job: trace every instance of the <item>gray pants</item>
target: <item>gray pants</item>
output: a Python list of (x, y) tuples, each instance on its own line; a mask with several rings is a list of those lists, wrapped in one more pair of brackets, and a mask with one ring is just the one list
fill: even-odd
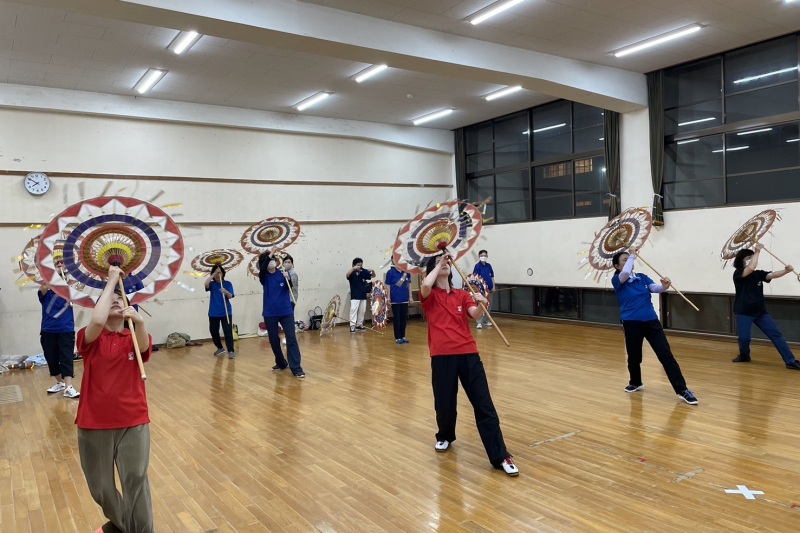
[[(92, 497), (101, 507), (105, 516), (119, 529), (125, 533), (153, 533), (154, 529), (151, 497), (147, 472), (149, 461), (150, 439), (149, 424), (128, 428), (109, 430), (94, 430), (78, 428), (78, 444), (82, 468)], [(116, 464), (122, 490), (122, 495), (116, 488), (114, 470)]]

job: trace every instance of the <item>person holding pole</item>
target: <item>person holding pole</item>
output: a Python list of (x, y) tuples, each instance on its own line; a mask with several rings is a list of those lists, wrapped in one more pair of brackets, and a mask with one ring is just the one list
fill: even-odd
[(205, 290), (210, 293), (209, 311), (208, 312), (210, 333), (214, 344), (217, 349), (213, 355), (218, 356), (223, 355), (227, 352), (222, 346), (219, 330), (221, 323), (229, 358), (235, 359), (234, 343), (232, 327), (232, 310), (230, 299), (235, 297), (233, 286), (230, 281), (225, 280), (225, 268), (221, 265), (215, 265), (205, 283)]
[[(143, 319), (135, 309), (127, 304), (120, 286), (124, 274), (119, 267), (109, 267), (108, 281), (92, 312), (90, 324), (77, 333), (77, 346), (85, 361), (76, 420), (81, 465), (92, 497), (101, 507), (108, 522), (94, 533), (112, 533), (127, 532), (150, 533), (154, 531), (152, 506), (148, 474), (150, 442), (149, 416), (144, 377), (138, 361), (150, 361), (152, 341)], [(115, 468), (122, 490), (121, 494), (117, 489), (115, 479)], [(131, 322), (135, 327), (124, 328), (125, 321)]]

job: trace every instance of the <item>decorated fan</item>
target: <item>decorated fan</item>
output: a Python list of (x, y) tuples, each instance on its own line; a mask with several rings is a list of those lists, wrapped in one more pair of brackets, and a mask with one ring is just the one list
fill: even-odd
[(473, 273), (466, 276), (466, 280), (468, 284), (472, 286), (475, 291), (479, 293), (485, 297), (489, 293), (488, 286), (486, 282), (483, 277), (478, 274)]
[[(259, 265), (262, 254), (254, 256), (249, 262), (248, 265), (248, 272), (256, 278), (260, 277), (259, 276)], [(281, 269), (285, 258), (287, 254), (283, 252), (274, 252), (273, 257), (276, 261), (276, 268)]]
[(259, 256), (253, 256), (251, 260), (248, 263), (247, 269), (248, 273), (258, 279), (259, 275)]
[(727, 262), (735, 257), (738, 252), (743, 249), (752, 247), (768, 232), (775, 221), (781, 218), (775, 210), (768, 209), (759, 213), (744, 223), (728, 240), (723, 247), (720, 254), (721, 259)]
[(244, 259), (243, 255), (239, 251), (232, 249), (218, 249), (202, 253), (194, 258), (191, 263), (193, 269), (197, 272), (209, 273), (217, 266), (222, 266), (227, 272), (242, 263)]
[[(17, 259), (19, 266), (19, 272), (21, 275), (18, 282), (21, 286), (31, 282), (41, 285), (43, 281), (35, 262), (35, 255), (41, 235), (37, 235), (28, 242)], [(62, 254), (63, 257), (63, 249)]]
[[(174, 221), (161, 209), (149, 203), (133, 198), (117, 197), (100, 197), (80, 202), (69, 207), (46, 226), (41, 236), (36, 254), (36, 264), (43, 279), (56, 294), (79, 306), (92, 307), (105, 286), (109, 267), (113, 265), (119, 266), (126, 274), (123, 284), (125, 289), (137, 290), (130, 299), (131, 304), (138, 304), (152, 297), (169, 285), (179, 271), (184, 251), (181, 233)], [(57, 271), (53, 257), (63, 244), (63, 266), (70, 279), (69, 283)]]
[(287, 247), (297, 240), (300, 234), (300, 226), (298, 222), (290, 218), (284, 217), (268, 218), (251, 226), (244, 232), (241, 238), (241, 244), (244, 249), (250, 253), (257, 254), (273, 250), (279, 250)]
[[(730, 237), (721, 250), (720, 257), (724, 262), (723, 267), (727, 265), (728, 261), (735, 258), (737, 253), (741, 250), (753, 247), (762, 238), (768, 233), (776, 220), (781, 220), (780, 216), (775, 210), (769, 209), (759, 213), (747, 221)], [(776, 256), (768, 249), (765, 247), (762, 249), (785, 267), (786, 263)], [(800, 273), (794, 272), (799, 282), (800, 280)]]
[(320, 326), (320, 335), (330, 332), (335, 325), (335, 320), (338, 316), (341, 305), (341, 299), (339, 295), (335, 295), (330, 301), (324, 312), (322, 314), (322, 320)]
[(371, 309), (373, 326), (381, 331), (386, 328), (388, 309), (390, 304), (389, 295), (383, 282), (379, 280), (375, 280), (372, 285), (371, 298)]
[(471, 204), (457, 200), (435, 205), (427, 209), (416, 216), (399, 230), (393, 250), (393, 260), (400, 270), (413, 274), (425, 275), (426, 266), (429, 261), (442, 253), (445, 248), (456, 260), (465, 255), (476, 241), (482, 228), (482, 219), (480, 211)]
[(620, 251), (624, 251), (633, 246), (639, 248), (644, 244), (648, 237), (652, 228), (652, 218), (649, 212), (641, 208), (632, 208), (625, 211), (607, 223), (596, 235), (589, 252), (589, 262), (592, 268), (598, 271), (612, 270), (614, 267), (612, 261), (613, 256)]

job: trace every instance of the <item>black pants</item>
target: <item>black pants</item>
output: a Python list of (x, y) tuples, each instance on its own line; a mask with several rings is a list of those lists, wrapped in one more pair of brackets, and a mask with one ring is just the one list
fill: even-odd
[(478, 354), (438, 356), (431, 357), (432, 381), (438, 430), (436, 434), (437, 441), (445, 440), (452, 442), (456, 439), (457, 399), (459, 379), (473, 408), (476, 424), (487, 455), (492, 465), (498, 467), (509, 454), (506, 448), (500, 427), (499, 418), (492, 401), (484, 368)]
[(628, 368), (630, 376), (630, 384), (637, 386), (642, 384), (641, 368), (643, 341), (647, 340), (662, 365), (675, 392), (679, 395), (687, 389), (686, 383), (677, 362), (674, 357), (661, 324), (657, 319), (650, 321), (623, 321), (623, 327), (628, 360)]
[(63, 378), (67, 377), (74, 378), (74, 366), (73, 362), (74, 358), (75, 338), (74, 332), (68, 333), (54, 333), (40, 332), (40, 341), (46, 361), (47, 361), (50, 375), (55, 377), (59, 376)]
[(230, 317), (230, 323), (226, 317), (209, 317), (209, 324), (212, 340), (216, 348), (222, 349), (222, 345), (219, 330), (221, 323), (228, 353), (234, 351), (234, 344), (232, 326), (232, 317)]
[(401, 303), (395, 304), (391, 304), (393, 316), (393, 320), (394, 336), (396, 340), (405, 338), (406, 329), (408, 314), (408, 303)]

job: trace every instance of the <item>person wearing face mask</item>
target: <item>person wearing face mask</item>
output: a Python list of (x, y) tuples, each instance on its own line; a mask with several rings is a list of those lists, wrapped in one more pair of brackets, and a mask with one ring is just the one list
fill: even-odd
[[(277, 262), (272, 252), (262, 254), (259, 263), (259, 278), (264, 290), (262, 315), (267, 328), (269, 342), (275, 358), (275, 365), (271, 368), (276, 373), (289, 367), (295, 377), (303, 380), (306, 376), (301, 365), (301, 355), (296, 336), (294, 314), (290, 293), (292, 286), (289, 272), (277, 268)], [(279, 335), (279, 323), (284, 332), (287, 349), (287, 357), (284, 356)]]
[(221, 324), (225, 340), (228, 356), (231, 360), (235, 358), (234, 343), (232, 325), (232, 309), (230, 299), (235, 297), (233, 285), (230, 281), (225, 280), (225, 269), (220, 265), (215, 265), (204, 283), (206, 291), (210, 293), (209, 309), (208, 314), (210, 331), (216, 350), (213, 355), (218, 356), (223, 355), (227, 352), (222, 346), (219, 330)]
[(664, 293), (672, 284), (668, 278), (661, 279), (659, 285), (646, 275), (633, 272), (637, 248), (632, 246), (628, 252), (617, 252), (612, 259), (615, 273), (611, 281), (620, 305), (620, 318), (623, 326), (629, 375), (629, 383), (624, 389), (626, 393), (634, 393), (644, 389), (641, 369), (643, 341), (647, 340), (663, 367), (678, 398), (691, 405), (698, 405), (698, 400), (688, 388), (680, 368), (671, 351), (670, 346), (652, 303), (651, 293)]
[[(474, 266), (473, 273), (481, 276), (486, 283), (487, 289), (486, 297), (487, 301), (486, 305), (488, 310), (490, 309), (491, 301), (491, 293), (494, 289), (494, 273), (491, 264), (488, 263), (488, 252), (485, 250), (479, 250), (479, 262)], [(486, 316), (482, 316), (477, 322), (476, 328), (481, 330), (484, 325), (488, 327), (492, 326), (491, 322)]]
[(284, 254), (281, 268), (290, 274), (291, 290), (294, 297), (292, 304), (292, 308), (294, 309), (299, 295), (299, 278), (294, 268), (293, 257), (288, 254)]
[(366, 329), (363, 324), (366, 310), (367, 296), (371, 289), (371, 279), (375, 277), (375, 271), (363, 267), (363, 260), (357, 256), (352, 262), (352, 267), (347, 271), (346, 276), (350, 285), (350, 294), (351, 298), (350, 311), (350, 332), (364, 331)]
[[(145, 385), (135, 357), (134, 334), (144, 363), (149, 362), (152, 351), (152, 340), (141, 315), (131, 306), (125, 307), (118, 286), (125, 273), (114, 265), (108, 270), (108, 281), (92, 312), (89, 325), (79, 331), (77, 337), (78, 348), (84, 359), (84, 371), (82, 381), (82, 394), (77, 411), (78, 443), (81, 465), (92, 498), (100, 505), (108, 521), (94, 533), (117, 533), (124, 532), (153, 533), (154, 527), (148, 472), (150, 443), (149, 414)], [(135, 326), (134, 331), (124, 328), (123, 323), (130, 318)], [(116, 486), (115, 477), (122, 487), (121, 495)]]
[[(80, 393), (73, 387), (75, 335), (73, 308), (70, 303), (53, 292), (48, 284), (44, 283), (40, 287), (37, 294), (42, 308), (42, 316), (40, 334), (40, 341), (50, 374), (57, 382), (47, 390), (48, 395), (61, 392), (64, 397), (74, 399), (79, 397)], [(54, 255), (54, 265), (63, 279), (66, 275), (64, 269), (63, 256)]]
[(735, 363), (750, 362), (751, 329), (754, 324), (771, 340), (781, 356), (787, 369), (800, 370), (800, 364), (795, 357), (788, 344), (772, 317), (767, 313), (763, 291), (763, 283), (786, 275), (794, 270), (791, 265), (786, 265), (784, 269), (776, 272), (770, 272), (757, 269), (758, 262), (763, 245), (759, 243), (755, 245), (755, 251), (748, 249), (743, 249), (738, 252), (733, 262), (735, 270), (733, 276), (736, 293), (734, 307), (738, 335), (739, 355), (731, 361)]

